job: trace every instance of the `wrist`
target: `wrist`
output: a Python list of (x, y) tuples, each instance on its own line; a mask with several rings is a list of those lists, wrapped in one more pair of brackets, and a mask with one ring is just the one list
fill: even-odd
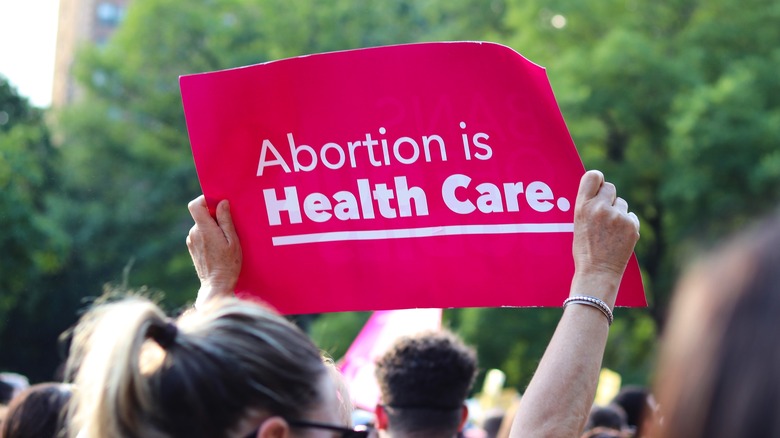
[(562, 306), (564, 310), (570, 305), (585, 305), (596, 309), (602, 313), (606, 317), (608, 325), (611, 326), (614, 320), (614, 316), (610, 306), (602, 300), (591, 296), (581, 295), (573, 295), (564, 301)]
[(614, 306), (622, 276), (611, 272), (588, 270), (576, 270), (572, 282), (570, 292), (570, 296), (574, 296), (583, 295), (597, 298), (603, 301), (612, 309)]
[(219, 297), (230, 297), (234, 296), (234, 285), (229, 285), (225, 283), (213, 282), (207, 280), (203, 280), (197, 294), (195, 305), (196, 308), (200, 307), (211, 299)]

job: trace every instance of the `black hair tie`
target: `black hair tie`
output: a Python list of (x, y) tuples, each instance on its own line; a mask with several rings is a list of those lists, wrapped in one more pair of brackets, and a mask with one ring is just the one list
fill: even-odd
[(151, 325), (147, 331), (147, 337), (155, 341), (162, 349), (168, 350), (175, 343), (178, 332), (177, 326), (171, 322), (167, 322), (163, 325)]

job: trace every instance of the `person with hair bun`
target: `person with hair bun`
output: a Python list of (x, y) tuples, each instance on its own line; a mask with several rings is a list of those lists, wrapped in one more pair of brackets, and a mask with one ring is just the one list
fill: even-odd
[(343, 426), (337, 390), (318, 349), (303, 332), (274, 312), (257, 304), (227, 298), (210, 300), (177, 321), (169, 320), (155, 304), (143, 298), (131, 298), (123, 301), (99, 306), (83, 317), (75, 333), (71, 366), (77, 367), (74, 400), (70, 421), (72, 437), (86, 438), (123, 437), (186, 437), (190, 438), (245, 437), (332, 437), (333, 431), (353, 432)]
[(139, 437), (154, 438), (332, 437), (336, 436), (358, 438), (367, 436), (368, 432), (345, 427), (345, 409), (350, 409), (329, 365), (323, 359), (319, 350), (301, 330), (271, 309), (257, 303), (239, 300), (224, 292), (233, 288), (241, 266), (241, 250), (230, 218), (227, 204), (223, 202), (218, 209), (219, 225), (204, 211), (190, 206), (197, 223), (187, 240), (201, 283), (195, 311), (187, 312), (177, 320), (169, 319), (157, 305), (141, 297), (132, 297), (116, 302), (97, 306), (84, 316), (75, 329), (67, 373), (75, 376), (75, 393), (69, 417), (71, 438)]

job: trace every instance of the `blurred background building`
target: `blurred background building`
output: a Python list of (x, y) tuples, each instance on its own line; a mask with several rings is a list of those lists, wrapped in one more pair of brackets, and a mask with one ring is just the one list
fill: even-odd
[(84, 43), (91, 43), (99, 46), (105, 44), (123, 20), (126, 9), (131, 0), (60, 0), (55, 67), (52, 96), (52, 106), (57, 109), (71, 104), (79, 99), (81, 93), (73, 76), (73, 63), (76, 52)]

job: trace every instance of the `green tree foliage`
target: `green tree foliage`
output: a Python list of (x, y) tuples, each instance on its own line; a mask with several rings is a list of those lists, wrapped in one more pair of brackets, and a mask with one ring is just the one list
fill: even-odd
[[(38, 326), (36, 331), (22, 331), (16, 324), (20, 321), (41, 322), (40, 317), (52, 309), (51, 304), (59, 298), (50, 294), (49, 283), (61, 270), (65, 262), (69, 240), (58, 223), (50, 216), (50, 205), (55, 201), (54, 196), (57, 179), (54, 168), (59, 155), (52, 145), (41, 111), (33, 107), (12, 88), (5, 78), (0, 77), (0, 230), (0, 333), (0, 369), (17, 365), (17, 359), (25, 356), (21, 349), (28, 349), (27, 363), (34, 361), (40, 349), (41, 333), (47, 333), (53, 340), (66, 325), (53, 330), (48, 326)], [(54, 345), (51, 341), (47, 354), (55, 355)], [(19, 354), (8, 354), (9, 350)]]
[(460, 310), (451, 325), (463, 338), (468, 343), (477, 348), (481, 373), (493, 368), (498, 368), (505, 372), (508, 385), (523, 388), (527, 385), (536, 367), (553, 332), (561, 313), (559, 309), (523, 309), (488, 308), (484, 309), (466, 309)]
[(3, 330), (4, 315), (22, 299), (28, 300), (27, 305), (34, 308), (41, 296), (32, 292), (39, 276), (56, 272), (62, 263), (62, 255), (66, 242), (57, 226), (46, 214), (47, 192), (52, 190), (54, 178), (53, 164), (57, 156), (51, 144), (41, 111), (34, 108), (12, 88), (4, 78), (0, 77), (0, 227), (3, 231), (0, 235), (0, 308), (0, 330)]
[(372, 312), (343, 312), (320, 316), (313, 324), (309, 333), (317, 345), (325, 351), (333, 358), (337, 360), (343, 356), (370, 316)]

